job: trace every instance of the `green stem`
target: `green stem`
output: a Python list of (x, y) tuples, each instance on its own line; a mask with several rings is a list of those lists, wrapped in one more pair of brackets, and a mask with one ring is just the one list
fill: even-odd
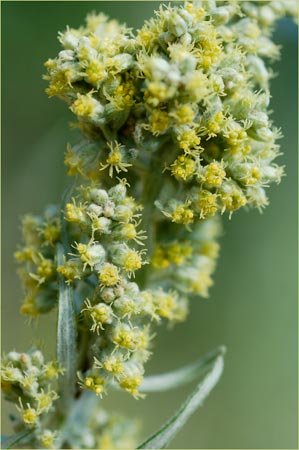
[[(148, 260), (151, 258), (156, 244), (156, 221), (153, 219), (156, 212), (156, 208), (154, 204), (155, 201), (158, 197), (162, 184), (162, 178), (159, 173), (155, 178), (155, 172), (153, 169), (157, 162), (154, 158), (151, 167), (143, 179), (143, 188), (140, 201), (144, 208), (142, 215), (142, 226), (146, 233), (147, 238), (146, 243)], [(145, 265), (138, 275), (138, 281), (141, 287), (145, 288), (149, 277), (149, 266)]]
[(76, 435), (80, 435), (84, 430), (93, 414), (94, 409), (99, 401), (99, 398), (92, 392), (84, 391), (78, 400), (74, 402), (73, 406), (65, 420), (55, 441), (55, 448), (62, 448), (63, 444), (67, 443), (72, 445), (72, 448), (76, 448), (78, 444), (76, 441)]
[[(165, 183), (165, 177), (161, 176), (160, 170), (156, 169), (161, 167), (161, 161), (173, 161), (173, 153), (176, 149), (171, 148), (171, 143), (167, 141), (151, 159), (151, 162), (146, 172), (142, 177), (143, 185), (140, 201), (144, 208), (142, 216), (142, 223), (147, 235), (147, 239), (146, 243), (147, 247), (147, 256), (149, 260), (152, 256), (156, 245), (157, 237), (157, 224), (160, 219), (160, 215), (155, 205), (155, 201), (159, 198), (160, 193)], [(148, 265), (143, 268), (138, 279), (142, 287), (146, 287), (151, 271), (151, 267)]]
[(78, 368), (79, 372), (80, 370), (84, 371), (84, 364), (87, 359), (88, 355), (87, 356), (88, 350), (88, 345), (90, 342), (90, 334), (89, 330), (81, 330), (81, 333), (79, 330), (79, 338), (78, 359), (77, 357), (78, 363)]
[[(60, 377), (59, 390), (61, 410), (63, 416), (73, 400), (75, 389), (76, 367), (76, 324), (73, 304), (72, 289), (65, 281), (61, 274), (58, 275), (59, 283), (58, 321), (57, 326), (57, 359), (61, 367), (65, 369), (64, 375)], [(62, 245), (58, 243), (57, 248), (57, 266), (62, 265), (64, 260), (64, 253)]]
[(27, 429), (7, 438), (3, 439), (3, 437), (1, 437), (1, 448), (4, 449), (10, 449), (20, 442), (28, 436), (33, 433), (34, 429), (35, 428), (30, 428), (32, 429)]

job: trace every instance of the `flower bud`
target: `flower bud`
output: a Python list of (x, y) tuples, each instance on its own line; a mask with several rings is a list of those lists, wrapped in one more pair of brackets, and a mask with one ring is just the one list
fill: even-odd
[(117, 204), (118, 203), (125, 199), (126, 195), (126, 188), (124, 184), (121, 183), (109, 189), (108, 193), (110, 198)]
[(183, 35), (187, 30), (187, 25), (185, 21), (180, 15), (173, 12), (170, 12), (168, 18), (169, 22), (168, 23), (169, 31), (177, 37), (179, 37)]
[(108, 201), (109, 197), (107, 192), (103, 189), (91, 189), (89, 195), (90, 199), (100, 206), (104, 206), (107, 201)]

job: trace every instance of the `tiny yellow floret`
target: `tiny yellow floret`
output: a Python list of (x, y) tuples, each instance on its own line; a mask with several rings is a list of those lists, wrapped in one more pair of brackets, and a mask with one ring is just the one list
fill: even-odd
[(38, 418), (38, 416), (37, 411), (33, 408), (29, 407), (23, 411), (22, 415), (23, 421), (27, 424), (31, 425), (36, 423)]
[(118, 269), (115, 265), (109, 263), (105, 263), (101, 268), (99, 274), (99, 279), (101, 283), (105, 286), (111, 286), (117, 284), (120, 278), (119, 274)]
[(124, 258), (123, 265), (124, 269), (129, 272), (133, 272), (141, 268), (142, 264), (142, 259), (140, 253), (134, 250), (129, 250), (126, 254)]
[(186, 181), (188, 180), (195, 174), (196, 170), (196, 161), (192, 158), (184, 155), (180, 155), (174, 162), (171, 166), (170, 165), (172, 175), (176, 177), (177, 179)]

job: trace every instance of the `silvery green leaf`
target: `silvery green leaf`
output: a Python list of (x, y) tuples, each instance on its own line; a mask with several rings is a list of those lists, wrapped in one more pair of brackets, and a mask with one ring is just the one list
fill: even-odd
[(173, 371), (158, 375), (149, 376), (145, 377), (143, 382), (139, 389), (142, 393), (158, 392), (165, 391), (182, 386), (197, 379), (207, 371), (215, 361), (215, 358), (225, 353), (225, 348), (222, 346), (209, 353), (195, 362), (182, 368)]
[(61, 448), (64, 442), (72, 445), (72, 448), (78, 448), (78, 440), (82, 439), (82, 434), (86, 428), (89, 420), (91, 419), (94, 410), (97, 404), (100, 400), (98, 396), (97, 396), (92, 392), (84, 390), (78, 400), (73, 403), (70, 412), (67, 417), (55, 440), (55, 448)]
[(166, 448), (167, 446), (184, 425), (190, 417), (203, 402), (220, 379), (223, 369), (224, 362), (222, 354), (220, 354), (211, 365), (210, 371), (198, 385), (193, 392), (181, 406), (177, 412), (156, 432), (144, 441), (137, 449), (159, 449)]
[(22, 441), (22, 440), (33, 432), (33, 429), (27, 429), (8, 437), (4, 436), (1, 436), (1, 448), (3, 449), (7, 449), (14, 448), (15, 445)]
[[(65, 283), (63, 277), (59, 273), (59, 291), (58, 314), (57, 337), (57, 356), (58, 362), (65, 370), (64, 374), (60, 378), (59, 394), (63, 405), (65, 406), (69, 404), (73, 396), (75, 386), (76, 366), (76, 328), (71, 287)], [(58, 243), (57, 250), (57, 264), (58, 266), (63, 264), (63, 257), (64, 253), (62, 245)]]

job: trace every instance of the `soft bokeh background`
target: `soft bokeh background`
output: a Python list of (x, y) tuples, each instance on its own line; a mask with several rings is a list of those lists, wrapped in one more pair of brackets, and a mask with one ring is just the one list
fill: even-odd
[[(286, 165), (287, 175), (279, 187), (272, 187), (270, 194), (271, 203), (262, 216), (256, 211), (236, 213), (231, 221), (225, 220), (225, 232), (221, 240), (222, 250), (210, 299), (193, 302), (188, 321), (171, 331), (161, 328), (155, 341), (154, 356), (147, 367), (149, 373), (172, 369), (190, 362), (219, 344), (225, 344), (228, 348), (225, 370), (222, 380), (201, 409), (197, 411), (173, 443), (172, 448), (297, 448), (297, 298), (296, 285), (297, 263), (297, 33), (295, 25), (289, 20), (282, 20), (275, 35), (276, 41), (283, 45), (282, 59), (274, 68), (280, 74), (272, 83), (273, 104), (275, 124), (281, 126), (285, 138), (280, 142), (285, 155), (279, 160)], [(145, 18), (150, 17), (158, 2), (2, 2), (2, 42), (3, 68), (2, 75), (3, 125), (2, 157), (3, 177), (2, 192), (3, 244), (2, 307), (2, 350), (26, 350), (33, 341), (41, 344), (49, 356), (55, 355), (55, 314), (41, 318), (38, 324), (28, 327), (18, 311), (22, 295), (12, 255), (20, 240), (19, 217), (26, 212), (39, 213), (47, 203), (58, 203), (65, 183), (65, 169), (63, 165), (63, 155), (67, 141), (76, 141), (76, 135), (67, 127), (72, 115), (60, 100), (48, 100), (44, 92), (46, 84), (41, 78), (44, 61), (50, 56), (54, 57), (60, 49), (55, 35), (68, 24), (75, 27), (79, 26), (87, 12), (93, 10), (106, 12), (134, 27), (140, 26)], [(143, 436), (155, 430), (176, 408), (193, 387), (189, 386), (170, 393), (150, 395), (143, 401), (135, 401), (124, 394), (112, 394), (104, 403), (112, 409), (143, 418)], [(6, 404), (2, 410), (4, 434), (10, 431), (6, 415), (8, 408)]]

